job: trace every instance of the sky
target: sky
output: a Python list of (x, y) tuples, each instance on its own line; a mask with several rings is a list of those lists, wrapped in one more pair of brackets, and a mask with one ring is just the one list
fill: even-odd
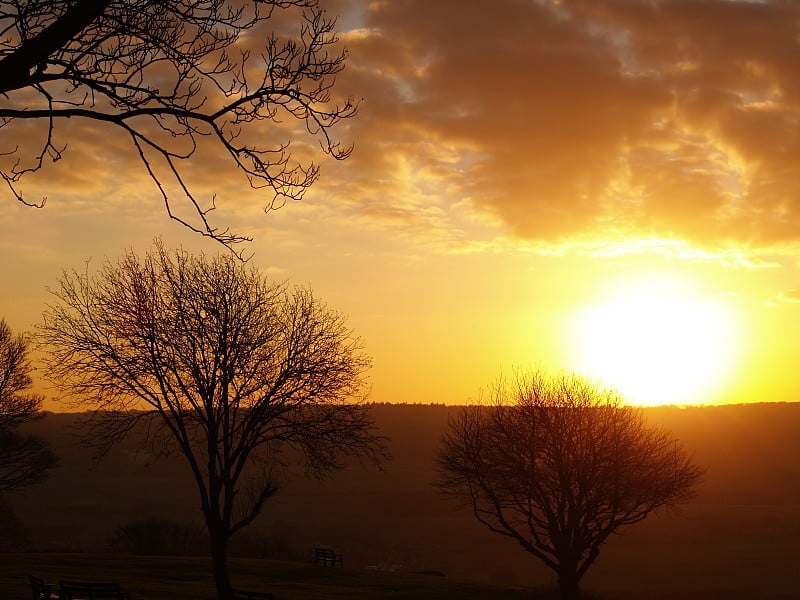
[[(526, 368), (574, 371), (615, 387), (631, 402), (687, 404), (800, 400), (800, 264), (800, 78), (800, 3), (788, 1), (700, 0), (671, 1), (601, 0), (393, 1), (321, 0), (330, 15), (339, 15), (338, 34), (350, 57), (336, 82), (335, 95), (361, 98), (359, 115), (336, 128), (335, 137), (355, 148), (349, 160), (339, 162), (314, 153), (323, 173), (303, 201), (264, 213), (269, 197), (251, 190), (229, 162), (212, 153), (198, 157), (189, 169), (193, 184), (207, 197), (217, 194), (213, 222), (252, 237), (251, 262), (273, 277), (312, 287), (329, 306), (343, 312), (373, 358), (371, 399), (377, 402), (463, 403), (477, 400), (496, 379)], [(128, 248), (146, 252), (156, 235), (166, 244), (214, 254), (224, 250), (167, 219), (157, 193), (127, 141), (112, 129), (71, 121), (56, 130), (69, 147), (62, 161), (46, 169), (30, 189), (48, 195), (45, 209), (27, 208), (0, 191), (0, 313), (15, 331), (33, 330), (61, 271), (114, 258)], [(299, 151), (313, 150), (313, 142), (298, 140)], [(57, 392), (38, 382), (49, 398)]]

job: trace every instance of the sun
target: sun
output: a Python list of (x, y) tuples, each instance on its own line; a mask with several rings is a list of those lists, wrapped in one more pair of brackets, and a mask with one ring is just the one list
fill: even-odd
[(590, 305), (578, 310), (571, 322), (571, 352), (579, 373), (617, 389), (629, 403), (643, 405), (712, 403), (732, 370), (737, 346), (735, 321), (731, 310), (723, 301), (677, 278), (656, 277), (627, 282)]

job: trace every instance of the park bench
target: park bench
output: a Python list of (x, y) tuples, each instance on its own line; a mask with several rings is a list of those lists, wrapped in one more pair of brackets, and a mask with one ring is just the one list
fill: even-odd
[(28, 576), (32, 591), (32, 596), (33, 600), (56, 600), (59, 598), (56, 586), (53, 584), (48, 584), (42, 578), (31, 575)]
[(266, 592), (255, 592), (237, 589), (232, 589), (233, 600), (274, 600), (274, 595), (270, 593)]
[(61, 600), (131, 600), (130, 594), (121, 590), (120, 584), (112, 582), (82, 581), (69, 581), (61, 580), (59, 587), (59, 594), (58, 598)]
[(317, 547), (315, 550), (315, 556), (314, 565), (322, 564), (322, 566), (329, 566), (334, 567), (337, 563), (343, 568), (343, 560), (341, 554), (335, 554), (331, 548), (323, 547)]

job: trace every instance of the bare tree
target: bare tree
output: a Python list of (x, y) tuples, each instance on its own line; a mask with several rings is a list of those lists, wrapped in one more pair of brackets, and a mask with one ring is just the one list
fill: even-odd
[(468, 503), (477, 519), (493, 532), (512, 538), (557, 574), (562, 598), (572, 600), (580, 597), (579, 581), (598, 557), (602, 544), (619, 529), (642, 520), (654, 511), (690, 501), (703, 471), (693, 464), (670, 433), (646, 426), (641, 411), (622, 404), (617, 393), (600, 388), (576, 376), (548, 377), (538, 372), (527, 375), (518, 374), (513, 387), (501, 382), (494, 388), (490, 404), (468, 407), (452, 420), (442, 441), (437, 461), (438, 477), (436, 484), (445, 493)]
[[(161, 194), (169, 216), (193, 230), (230, 245), (249, 239), (214, 226), (206, 219), (215, 201), (203, 202), (193, 192), (182, 165), (194, 155), (204, 139), (214, 141), (255, 188), (268, 187), (273, 193), (266, 209), (277, 208), (288, 199), (299, 200), (320, 173), (316, 164), (295, 162), (283, 137), (293, 133), (277, 128), (283, 120), (299, 123), (333, 158), (345, 159), (352, 151), (330, 138), (331, 127), (356, 114), (357, 106), (351, 98), (337, 103), (331, 96), (335, 76), (343, 69), (347, 55), (336, 48), (335, 19), (328, 18), (315, 0), (53, 0), (0, 0), (0, 126), (7, 140), (27, 139), (25, 144), (0, 148), (0, 156), (13, 159), (0, 172), (14, 198), (25, 204), (42, 207), (44, 200), (26, 198), (17, 186), (22, 177), (60, 159), (67, 145), (57, 140), (58, 126), (68, 119), (92, 121), (117, 130), (130, 140), (132, 154), (137, 157)], [(296, 34), (270, 32), (267, 28), (287, 30), (286, 21), (292, 19), (300, 23)], [(189, 205), (189, 212), (175, 209), (171, 188)], [(39, 141), (30, 147), (31, 123), (41, 124), (35, 131)], [(264, 122), (273, 124), (272, 134), (265, 135)]]
[(191, 256), (184, 251), (168, 252), (159, 244), (142, 259), (130, 251), (114, 263), (106, 261), (96, 274), (64, 273), (53, 303), (45, 312), (40, 329), (43, 343), (49, 348), (48, 372), (68, 392), (99, 410), (90, 438), (107, 447), (129, 432), (143, 432), (151, 444), (164, 444), (160, 450), (182, 452), (196, 482), (209, 535), (214, 572), (219, 598), (230, 598), (227, 552), (230, 537), (256, 519), (266, 501), (278, 490), (280, 470), (294, 457), (302, 457), (309, 472), (319, 475), (341, 468), (348, 455), (379, 464), (386, 456), (386, 440), (377, 434), (367, 406), (363, 404), (364, 372), (370, 361), (340, 315), (317, 301), (309, 290), (269, 282), (257, 270), (227, 254), (220, 257)]
[(32, 369), (28, 356), (30, 342), (25, 335), (13, 335), (5, 320), (0, 319), (0, 493), (17, 490), (41, 482), (46, 476), (48, 470), (56, 466), (57, 461), (47, 440), (36, 435), (20, 433), (17, 429), (23, 425), (38, 420), (44, 416), (41, 410), (42, 396), (26, 393), (32, 382), (30, 375)]

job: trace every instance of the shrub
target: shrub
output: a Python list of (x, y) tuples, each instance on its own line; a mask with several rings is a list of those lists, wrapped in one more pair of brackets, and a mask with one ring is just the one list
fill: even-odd
[(17, 516), (13, 508), (6, 498), (0, 496), (0, 552), (14, 552), (23, 549), (27, 543), (28, 539), (28, 534), (27, 529), (22, 521)]
[(140, 555), (203, 555), (208, 553), (208, 543), (205, 531), (202, 527), (193, 523), (163, 518), (147, 517), (126, 524), (116, 529), (109, 542), (111, 547), (114, 551), (127, 552)]

